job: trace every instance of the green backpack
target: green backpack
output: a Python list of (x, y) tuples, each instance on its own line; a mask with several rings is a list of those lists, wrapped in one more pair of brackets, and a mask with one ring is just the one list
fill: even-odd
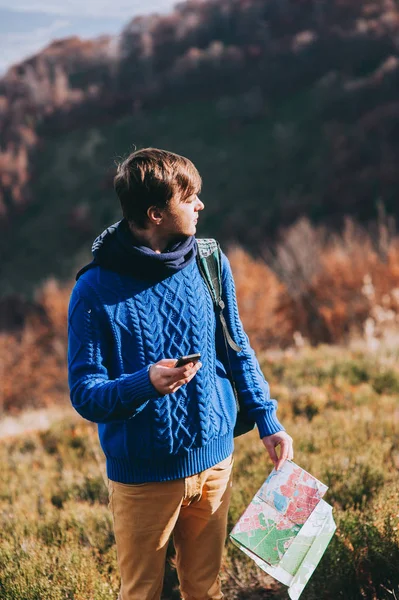
[(219, 243), (213, 239), (197, 239), (197, 264), (211, 295), (216, 313), (218, 314), (221, 324), (225, 342), (226, 352), (229, 368), (229, 374), (236, 400), (237, 410), (237, 418), (234, 430), (234, 437), (242, 435), (254, 429), (255, 425), (255, 421), (248, 416), (243, 402), (241, 402), (236, 388), (231, 367), (229, 353), (229, 347), (236, 352), (240, 352), (243, 349), (235, 343), (228, 329), (227, 325), (223, 312), (225, 305), (222, 299), (221, 251)]

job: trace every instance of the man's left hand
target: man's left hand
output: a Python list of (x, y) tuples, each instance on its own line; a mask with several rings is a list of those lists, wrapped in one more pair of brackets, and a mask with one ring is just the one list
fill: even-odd
[[(293, 460), (294, 453), (293, 452), (293, 440), (286, 431), (281, 431), (262, 438), (262, 441), (267, 450), (276, 470), (282, 467), (286, 460)], [(280, 455), (278, 458), (276, 451), (276, 446), (280, 446)]]

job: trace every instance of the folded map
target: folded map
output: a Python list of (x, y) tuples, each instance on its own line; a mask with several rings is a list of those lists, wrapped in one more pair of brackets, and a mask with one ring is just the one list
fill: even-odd
[(298, 599), (309, 579), (317, 566), (333, 535), (336, 528), (332, 514), (332, 507), (321, 499), (329, 488), (292, 461), (286, 461), (279, 471), (273, 470), (256, 494), (230, 534), (231, 539), (240, 549), (254, 560), (258, 566), (282, 583), (289, 586), (288, 593), (292, 600)]

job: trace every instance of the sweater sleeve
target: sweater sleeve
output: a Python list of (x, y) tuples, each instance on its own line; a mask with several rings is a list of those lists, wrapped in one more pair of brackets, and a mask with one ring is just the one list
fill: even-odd
[[(259, 363), (251, 346), (248, 337), (245, 332), (239, 315), (233, 276), (228, 258), (222, 252), (222, 277), (223, 291), (222, 298), (225, 304), (224, 315), (230, 332), (234, 340), (242, 349), (239, 353), (229, 349), (230, 364), (234, 380), (240, 399), (245, 405), (249, 416), (255, 420), (261, 438), (285, 429), (278, 420), (276, 415), (277, 401), (270, 398), (269, 386), (263, 375)], [(219, 346), (224, 345), (222, 326), (217, 328), (217, 334), (220, 338), (217, 342)]]
[(90, 294), (88, 290), (82, 290), (83, 286), (78, 283), (72, 292), (69, 306), (68, 319), (68, 375), (71, 401), (73, 406), (84, 418), (97, 423), (104, 423), (131, 418), (140, 406), (152, 399), (160, 397), (159, 393), (153, 386), (149, 377), (150, 364), (132, 373), (123, 375), (115, 379), (110, 379), (107, 366), (107, 356), (109, 352), (110, 337), (109, 326), (100, 307), (96, 306), (94, 294)]

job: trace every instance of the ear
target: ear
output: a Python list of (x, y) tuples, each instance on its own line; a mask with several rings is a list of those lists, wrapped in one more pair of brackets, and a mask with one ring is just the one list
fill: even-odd
[(147, 212), (147, 216), (151, 224), (158, 225), (160, 224), (162, 220), (163, 214), (161, 209), (155, 206), (152, 206), (148, 208)]

